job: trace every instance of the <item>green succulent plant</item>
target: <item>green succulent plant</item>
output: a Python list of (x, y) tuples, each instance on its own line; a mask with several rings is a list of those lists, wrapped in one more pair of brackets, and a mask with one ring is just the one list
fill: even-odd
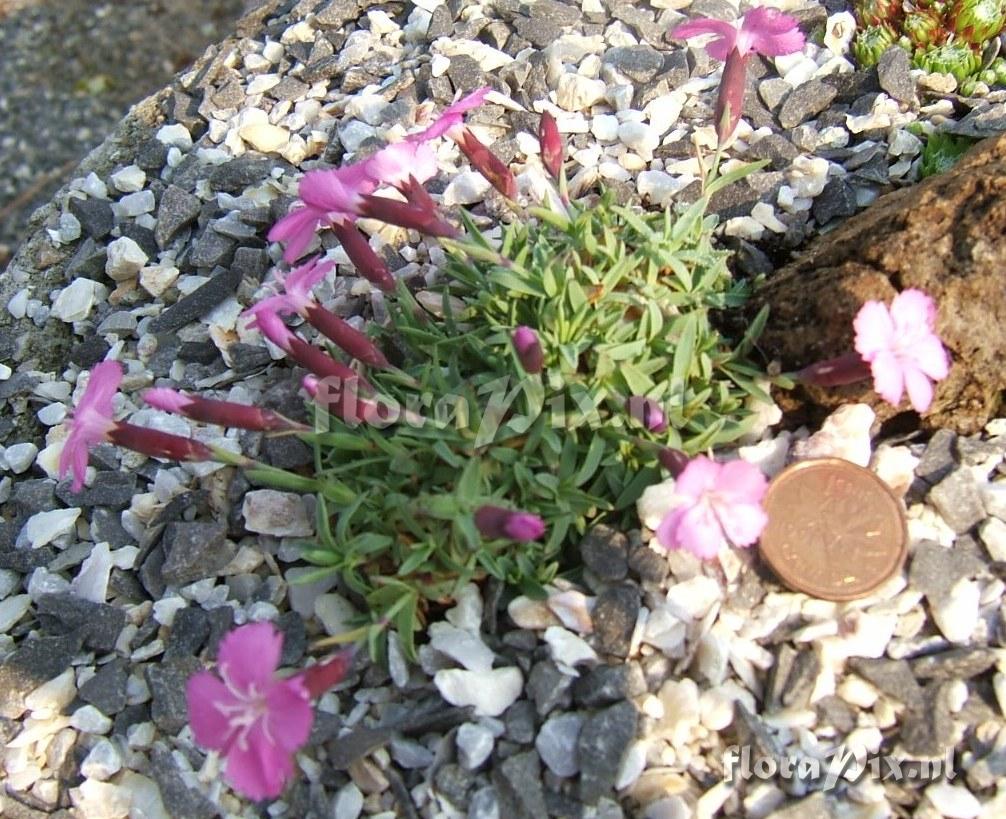
[(974, 145), (977, 140), (965, 136), (961, 136), (945, 133), (934, 133), (927, 138), (922, 154), (921, 176), (926, 177), (942, 173), (950, 169), (964, 153)]
[(919, 10), (910, 11), (905, 17), (902, 25), (902, 29), (914, 48), (924, 48), (929, 46), (942, 44), (947, 39), (947, 33), (942, 15), (932, 10)]
[(896, 25), (904, 15), (902, 0), (854, 0), (853, 11), (859, 25), (866, 28), (870, 27), (888, 25)]
[(885, 25), (869, 26), (858, 33), (851, 46), (852, 54), (862, 68), (868, 68), (876, 65), (883, 53), (889, 48), (896, 43), (897, 35), (893, 29)]
[(913, 58), (914, 65), (931, 73), (947, 73), (952, 74), (960, 84), (970, 75), (978, 71), (981, 64), (981, 57), (969, 44), (959, 41), (955, 41), (936, 46), (932, 46), (916, 52)]
[(956, 38), (972, 45), (979, 46), (1000, 33), (1006, 24), (1006, 0), (956, 0), (948, 7), (947, 20), (949, 29), (955, 34)]

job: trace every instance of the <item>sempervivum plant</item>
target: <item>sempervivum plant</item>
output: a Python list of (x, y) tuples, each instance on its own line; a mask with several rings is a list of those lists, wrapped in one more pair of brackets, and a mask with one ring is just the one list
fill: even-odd
[(959, 82), (963, 82), (970, 75), (979, 70), (981, 62), (980, 55), (969, 45), (963, 42), (950, 42), (939, 46), (932, 46), (923, 50), (917, 51), (913, 57), (913, 65), (932, 73), (948, 73), (953, 75)]
[(899, 45), (910, 52), (915, 66), (931, 72), (950, 73), (961, 83), (981, 69), (981, 56), (988, 43), (1006, 28), (1006, 0), (907, 0), (903, 3), (892, 3), (881, 0), (857, 0), (854, 4), (855, 16), (860, 27), (850, 49), (861, 68), (876, 65), (884, 51), (894, 45)]

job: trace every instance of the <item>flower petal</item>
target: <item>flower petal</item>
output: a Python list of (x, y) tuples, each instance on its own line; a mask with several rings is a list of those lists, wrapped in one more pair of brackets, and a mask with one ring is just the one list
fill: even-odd
[(738, 34), (738, 28), (730, 22), (708, 18), (699, 18), (678, 26), (670, 32), (669, 36), (676, 39), (688, 39), (699, 35), (712, 34), (717, 35), (705, 45), (705, 49), (710, 56), (721, 61), (725, 61), (728, 55), (735, 47)]
[(261, 693), (273, 684), (273, 676), (278, 666), (283, 642), (283, 634), (270, 623), (263, 622), (244, 625), (230, 631), (221, 641), (218, 654), (220, 672), (226, 684), (240, 691), (247, 691), (252, 685), (257, 685)]
[(243, 742), (234, 742), (227, 754), (226, 776), (235, 789), (246, 797), (256, 801), (279, 796), (288, 780), (292, 777), (294, 770), (292, 753), (271, 743), (261, 720), (250, 728)]
[(287, 243), (283, 256), (286, 261), (291, 263), (301, 256), (315, 237), (317, 230), (324, 217), (320, 212), (313, 208), (304, 206), (293, 210), (274, 224), (268, 234), (269, 241), (283, 242)]
[(932, 331), (935, 325), (936, 307), (932, 298), (922, 291), (917, 289), (906, 289), (895, 296), (891, 304), (890, 312), (894, 326), (899, 334), (913, 334), (921, 329)]
[(705, 493), (714, 489), (721, 470), (721, 465), (705, 456), (700, 455), (692, 459), (678, 477), (675, 486), (675, 494), (679, 496), (693, 500), (697, 500)]
[(661, 546), (668, 550), (681, 548), (681, 543), (678, 537), (678, 527), (683, 516), (690, 506), (686, 505), (682, 505), (670, 510), (663, 518), (655, 531), (655, 535)]
[(773, 8), (761, 6), (750, 9), (745, 13), (736, 47), (743, 53), (757, 52), (765, 56), (777, 56), (794, 53), (803, 48), (805, 41), (796, 19)]
[(701, 559), (713, 559), (725, 544), (723, 531), (713, 509), (706, 503), (692, 505), (682, 516), (677, 529), (677, 537), (682, 547)]
[(186, 695), (189, 719), (196, 742), (204, 748), (222, 750), (231, 736), (233, 729), (231, 721), (227, 718), (218, 706), (240, 705), (238, 700), (222, 681), (208, 671), (202, 671), (189, 678), (186, 687)]
[(854, 320), (853, 324), (855, 332), (855, 348), (867, 362), (872, 362), (874, 357), (881, 351), (888, 351), (893, 347), (895, 330), (893, 321), (886, 305), (877, 301), (868, 301), (861, 307)]
[(741, 504), (758, 504), (762, 499), (767, 489), (767, 479), (759, 468), (743, 460), (733, 460), (723, 464), (716, 482), (715, 493), (727, 499), (732, 503)]
[(914, 343), (911, 350), (911, 359), (920, 370), (932, 379), (937, 381), (947, 377), (949, 373), (949, 357), (940, 339), (934, 334), (930, 334)]
[(268, 713), (265, 717), (267, 733), (279, 747), (291, 752), (295, 751), (305, 743), (310, 735), (314, 714), (307, 689), (301, 677), (297, 676), (275, 683), (269, 692), (267, 698)]
[(871, 370), (874, 380), (874, 389), (883, 399), (896, 406), (900, 403), (904, 388), (904, 374), (902, 365), (893, 353), (886, 351), (882, 351), (871, 361)]
[(767, 515), (759, 505), (747, 503), (736, 503), (724, 508), (718, 506), (716, 510), (718, 520), (726, 536), (734, 546), (749, 546), (756, 542), (768, 521)]
[(905, 385), (913, 409), (920, 414), (928, 410), (931, 404), (933, 396), (933, 386), (931, 381), (921, 370), (914, 366), (906, 366), (903, 372)]

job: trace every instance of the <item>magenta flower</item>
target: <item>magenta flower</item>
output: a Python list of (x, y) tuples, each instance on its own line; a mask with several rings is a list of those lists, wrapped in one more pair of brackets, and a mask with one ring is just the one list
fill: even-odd
[(463, 119), (466, 112), (479, 106), (483, 103), (487, 94), (491, 91), (491, 87), (486, 86), (478, 89), (454, 103), (443, 111), (436, 121), (425, 130), (416, 134), (410, 135), (407, 139), (411, 141), (427, 141), (445, 135), (455, 140), (460, 138), (460, 133), (463, 126)]
[(542, 537), (546, 530), (545, 522), (537, 515), (521, 511), (510, 510), (492, 505), (483, 505), (474, 512), (474, 521), (481, 534), (488, 539), (507, 539), (524, 542), (537, 540)]
[(855, 349), (870, 366), (876, 391), (885, 400), (897, 407), (906, 389), (912, 406), (919, 414), (928, 410), (933, 398), (933, 382), (947, 377), (949, 370), (949, 356), (935, 332), (936, 308), (932, 299), (919, 289), (907, 289), (893, 299), (890, 309), (882, 302), (870, 301), (865, 303), (854, 320)]
[(663, 519), (656, 531), (657, 540), (666, 549), (685, 549), (702, 559), (713, 559), (725, 544), (730, 543), (736, 546), (750, 546), (757, 540), (767, 522), (767, 517), (760, 504), (767, 488), (766, 478), (757, 467), (741, 460), (719, 464), (704, 456), (698, 456), (689, 463), (677, 478), (674, 491), (678, 503)]
[(73, 492), (79, 492), (83, 486), (90, 447), (102, 442), (108, 441), (149, 456), (184, 461), (201, 461), (214, 459), (213, 449), (198, 441), (114, 420), (112, 416), (113, 406), (112, 402), (123, 376), (121, 364), (114, 361), (107, 361), (98, 364), (93, 368), (85, 391), (70, 420), (70, 431), (60, 455), (59, 472), (61, 478), (73, 473)]
[(270, 310), (282, 315), (294, 313), (304, 315), (309, 305), (315, 303), (312, 294), (313, 288), (324, 279), (333, 266), (330, 261), (321, 262), (318, 257), (314, 257), (285, 274), (277, 270), (273, 272), (275, 283), (281, 287), (283, 292), (260, 301), (245, 312), (252, 315), (263, 310)]
[(123, 377), (122, 365), (115, 361), (103, 361), (92, 368), (85, 391), (72, 416), (70, 431), (60, 455), (59, 464), (60, 477), (64, 478), (71, 471), (73, 475), (73, 492), (79, 492), (83, 486), (88, 460), (89, 448), (108, 439), (116, 424), (112, 417), (113, 400)]
[(515, 351), (523, 369), (529, 374), (536, 374), (542, 371), (544, 364), (544, 355), (538, 335), (531, 327), (521, 325), (516, 328), (512, 335), (512, 341)]
[(747, 63), (751, 54), (756, 53), (771, 57), (794, 53), (804, 46), (804, 37), (795, 18), (768, 7), (755, 7), (743, 14), (739, 27), (727, 21), (705, 18), (696, 19), (680, 25), (670, 32), (671, 38), (684, 39), (707, 34), (717, 35), (705, 47), (708, 54), (714, 58), (725, 62), (714, 116), (717, 133), (721, 145), (731, 136), (741, 116), (745, 86)]
[(219, 646), (219, 678), (206, 670), (189, 678), (186, 690), (189, 715), (195, 740), (204, 747), (220, 751), (226, 759), (226, 777), (236, 790), (254, 800), (277, 797), (294, 773), (293, 754), (308, 740), (313, 720), (309, 689), (300, 675), (284, 679), (276, 677), (284, 636), (270, 623), (256, 623), (236, 628), (224, 637)]

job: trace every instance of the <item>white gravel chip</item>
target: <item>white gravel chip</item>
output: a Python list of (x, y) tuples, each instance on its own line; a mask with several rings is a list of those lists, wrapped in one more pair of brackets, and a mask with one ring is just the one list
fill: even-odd
[(309, 519), (303, 499), (300, 495), (268, 489), (250, 491), (245, 495), (242, 510), (246, 526), (249, 531), (281, 537), (305, 537), (314, 534), (314, 527)]
[(117, 746), (107, 739), (102, 739), (92, 748), (80, 766), (80, 771), (85, 777), (102, 781), (109, 779), (121, 770), (123, 763), (123, 757)]
[(943, 782), (937, 782), (925, 789), (925, 797), (942, 816), (948, 819), (972, 819), (980, 815), (982, 807), (977, 798), (964, 787)]
[(52, 316), (67, 323), (80, 321), (88, 317), (96, 303), (104, 299), (108, 292), (104, 285), (91, 279), (85, 278), (77, 278), (67, 287), (62, 289), (54, 300), (51, 312)]
[(492, 752), (494, 745), (494, 737), (491, 731), (483, 725), (475, 723), (465, 723), (459, 727), (456, 738), (460, 765), (467, 770), (475, 770), (483, 764)]
[(106, 734), (111, 730), (112, 720), (92, 705), (85, 705), (74, 712), (71, 717), (71, 726), (81, 732), (93, 734)]
[(16, 474), (20, 474), (26, 471), (32, 464), (38, 452), (38, 448), (34, 443), (23, 443), (15, 444), (6, 448), (4, 451), (3, 459), (6, 463), (8, 469)]
[(441, 670), (434, 675), (434, 683), (443, 698), (451, 704), (459, 707), (472, 706), (477, 716), (499, 716), (517, 700), (523, 690), (523, 675), (517, 667), (506, 667), (484, 672), (479, 672), (457, 669)]
[(543, 724), (535, 740), (535, 747), (544, 763), (558, 777), (571, 777), (576, 775), (580, 768), (577, 749), (577, 745), (584, 720), (583, 714), (575, 713), (566, 713), (553, 716)]
[(156, 134), (156, 139), (168, 147), (175, 147), (183, 151), (186, 151), (191, 148), (193, 143), (191, 135), (184, 125), (176, 123), (176, 124), (162, 126)]
[(19, 621), (27, 612), (31, 603), (31, 597), (27, 594), (22, 594), (8, 597), (0, 602), (0, 633), (5, 633)]
[(82, 510), (78, 506), (70, 508), (39, 512), (31, 516), (25, 524), (18, 537), (19, 542), (24, 539), (31, 548), (39, 548), (49, 544), (58, 538), (73, 531)]
[(131, 279), (138, 274), (148, 260), (148, 256), (133, 239), (126, 237), (121, 237), (108, 244), (105, 270), (109, 277), (116, 281), (123, 281)]

